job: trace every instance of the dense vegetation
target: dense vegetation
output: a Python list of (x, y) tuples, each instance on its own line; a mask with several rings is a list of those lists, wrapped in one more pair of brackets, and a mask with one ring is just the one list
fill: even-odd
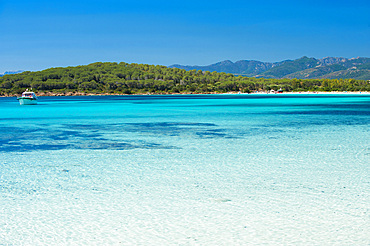
[(65, 94), (86, 93), (99, 94), (103, 93), (116, 94), (141, 94), (154, 93), (158, 94), (171, 93), (211, 93), (216, 92), (220, 93), (231, 92), (250, 92), (263, 90), (267, 91), (272, 89), (276, 90), (281, 88), (285, 91), (370, 91), (370, 83), (364, 80), (344, 79), (272, 79), (236, 76), (232, 74), (194, 70), (187, 71), (183, 69), (154, 65), (119, 63), (103, 63), (99, 62), (84, 66), (60, 68), (53, 68), (37, 72), (24, 72), (19, 74), (5, 75), (0, 78), (0, 95), (12, 95), (19, 94), (27, 88), (33, 88), (34, 91), (39, 93), (46, 92)]

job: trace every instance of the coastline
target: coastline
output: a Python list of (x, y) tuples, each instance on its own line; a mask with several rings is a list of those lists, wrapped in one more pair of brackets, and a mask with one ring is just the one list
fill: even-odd
[[(56, 97), (60, 96), (64, 97), (65, 96), (126, 96), (133, 95), (131, 96), (140, 95), (218, 95), (237, 94), (241, 94), (245, 95), (249, 94), (254, 95), (252, 94), (275, 95), (313, 95), (317, 94), (318, 95), (322, 94), (335, 95), (369, 95), (370, 92), (366, 91), (333, 91), (329, 92), (321, 91), (313, 91), (291, 92), (276, 93), (265, 91), (259, 91), (257, 92), (246, 93), (238, 92), (234, 92), (220, 93), (216, 92), (202, 93), (191, 93), (193, 92), (185, 93), (159, 93), (161, 94), (153, 93), (148, 93), (128, 94), (106, 93), (95, 93), (73, 92), (62, 93), (46, 92), (36, 93), (38, 97), (51, 96), (56, 96)], [(0, 97), (17, 97), (21, 94), (8, 94), (6, 95), (0, 95)]]

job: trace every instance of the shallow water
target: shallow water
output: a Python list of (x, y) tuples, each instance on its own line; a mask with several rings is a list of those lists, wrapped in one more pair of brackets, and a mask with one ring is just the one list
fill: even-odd
[(370, 151), (370, 95), (182, 95), (178, 96), (102, 96), (80, 97), (40, 97), (38, 106), (19, 106), (16, 98), (0, 98), (0, 245), (370, 245), (369, 227), (370, 183), (369, 175)]

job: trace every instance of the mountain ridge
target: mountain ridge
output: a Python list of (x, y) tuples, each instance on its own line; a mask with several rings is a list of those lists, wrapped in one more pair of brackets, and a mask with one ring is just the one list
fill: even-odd
[(175, 64), (168, 67), (173, 68), (179, 68), (187, 70), (195, 70), (223, 72), (252, 77), (279, 78), (315, 79), (320, 79), (329, 78), (334, 79), (349, 78), (365, 80), (370, 80), (370, 58), (362, 57), (351, 58), (335, 57), (326, 57), (319, 59), (304, 56), (294, 60), (286, 60), (278, 62), (264, 62), (253, 60), (241, 60), (234, 62), (227, 60), (204, 66), (194, 66)]

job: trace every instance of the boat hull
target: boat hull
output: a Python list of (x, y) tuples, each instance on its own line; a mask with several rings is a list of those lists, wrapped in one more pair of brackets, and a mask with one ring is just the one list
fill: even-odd
[(37, 103), (37, 99), (31, 98), (18, 98), (20, 105), (36, 105)]

